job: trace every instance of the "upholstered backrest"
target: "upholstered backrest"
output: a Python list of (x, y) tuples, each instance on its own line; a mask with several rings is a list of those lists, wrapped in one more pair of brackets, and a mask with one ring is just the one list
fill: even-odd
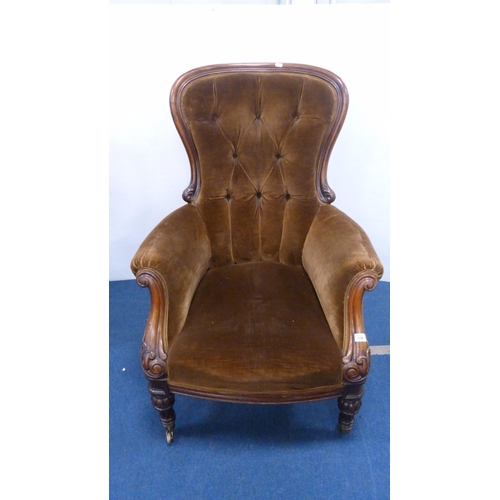
[(348, 100), (346, 88), (336, 75), (315, 67), (286, 64), (279, 66), (272, 64), (247, 64), (243, 65), (219, 65), (196, 69), (180, 77), (172, 88), (171, 99), (172, 114), (189, 156), (192, 179), (184, 194), (185, 200), (197, 206), (205, 223), (212, 249), (211, 267), (265, 259), (300, 266), (303, 243), (319, 205), (333, 202), (334, 196), (326, 181), (326, 169), (329, 156), (346, 114)]

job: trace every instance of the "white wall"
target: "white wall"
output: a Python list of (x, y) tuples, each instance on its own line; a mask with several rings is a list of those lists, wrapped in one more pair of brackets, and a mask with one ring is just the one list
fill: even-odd
[(384, 281), (390, 281), (389, 237), (389, 4), (361, 5), (271, 6), (213, 5), (110, 5), (110, 268), (109, 280), (134, 279), (128, 265), (142, 240), (163, 217), (184, 203), (181, 196), (189, 181), (189, 166), (183, 146), (172, 122), (169, 106), (169, 94), (172, 83), (183, 72), (202, 65), (231, 62), (290, 62), (311, 64), (326, 68), (341, 76), (349, 90), (350, 104), (347, 118), (331, 156), (328, 179), (337, 196), (334, 204), (353, 218), (365, 229), (385, 267)]

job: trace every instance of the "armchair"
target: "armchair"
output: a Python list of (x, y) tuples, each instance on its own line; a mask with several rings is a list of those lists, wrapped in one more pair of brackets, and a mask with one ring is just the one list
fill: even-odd
[(348, 110), (348, 93), (341, 79), (329, 71), (311, 66), (291, 64), (233, 64), (207, 66), (184, 73), (173, 85), (170, 98), (172, 116), (190, 161), (191, 182), (182, 195), (187, 204), (168, 215), (145, 239), (130, 264), (139, 285), (150, 288), (151, 306), (142, 344), (141, 359), (153, 403), (166, 430), (167, 443), (172, 443), (175, 423), (174, 394), (231, 402), (280, 404), (338, 398), (340, 430), (345, 433), (351, 429), (359, 408), (370, 365), (370, 351), (363, 324), (362, 303), (364, 291), (374, 289), (384, 270), (364, 230), (332, 204), (336, 197), (327, 182), (327, 162)]

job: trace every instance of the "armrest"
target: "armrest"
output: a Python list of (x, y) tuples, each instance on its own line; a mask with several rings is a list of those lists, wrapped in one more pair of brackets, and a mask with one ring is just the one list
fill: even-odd
[(368, 343), (355, 341), (353, 333), (364, 333), (362, 313), (362, 299), (364, 291), (373, 289), (383, 274), (383, 267), (367, 235), (359, 225), (334, 206), (324, 205), (319, 210), (314, 219), (304, 244), (302, 259), (303, 265), (313, 284), (333, 334), (342, 351), (345, 365), (355, 362), (362, 356), (369, 358)]
[(166, 358), (168, 345), (183, 327), (194, 293), (202, 277), (208, 268), (211, 255), (211, 248), (204, 224), (195, 205), (185, 205), (170, 214), (155, 227), (140, 246), (131, 263), (131, 268), (140, 286), (148, 286), (151, 294), (151, 309), (143, 345), (143, 367), (148, 375), (163, 375), (164, 365), (162, 358)]

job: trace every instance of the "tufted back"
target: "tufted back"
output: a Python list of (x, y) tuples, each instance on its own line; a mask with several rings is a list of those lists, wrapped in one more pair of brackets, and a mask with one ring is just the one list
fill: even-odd
[(184, 193), (184, 199), (197, 207), (205, 224), (212, 248), (211, 267), (262, 260), (300, 265), (303, 243), (319, 206), (333, 201), (334, 195), (326, 180), (327, 161), (347, 111), (348, 96), (342, 81), (334, 74), (322, 69), (309, 66), (285, 64), (280, 67), (270, 64), (208, 66), (191, 71), (178, 78), (172, 89), (171, 107), (174, 120), (186, 148), (191, 163), (191, 183)]

